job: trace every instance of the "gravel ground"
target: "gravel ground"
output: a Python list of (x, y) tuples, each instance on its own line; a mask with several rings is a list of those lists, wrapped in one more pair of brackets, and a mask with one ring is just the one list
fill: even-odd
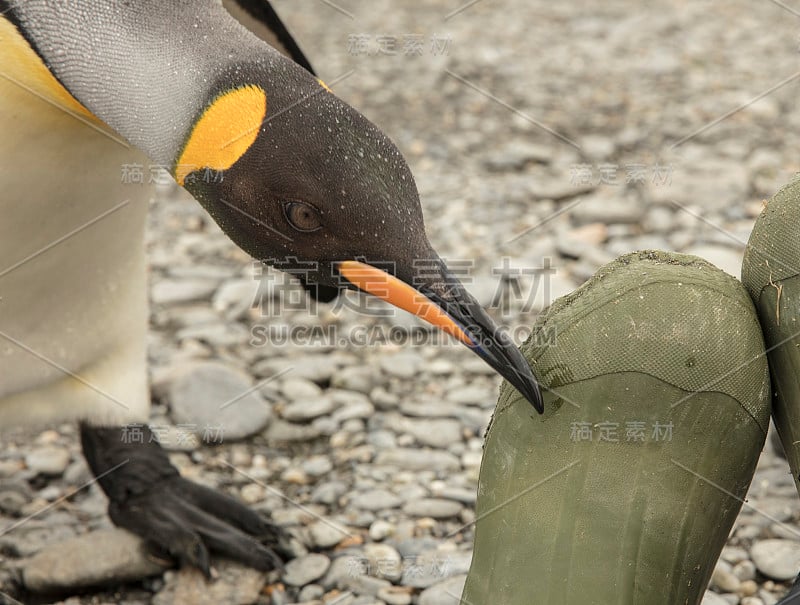
[[(419, 185), (431, 241), (443, 256), (462, 271), (469, 288), (520, 341), (538, 312), (554, 298), (570, 291), (616, 255), (637, 249), (658, 248), (698, 254), (738, 277), (744, 245), (763, 201), (796, 172), (800, 114), (790, 111), (798, 92), (800, 12), (775, 0), (706, 2), (612, 0), (605, 3), (490, 0), (471, 2), (459, 13), (460, 2), (288, 2), (275, 2), (325, 81), (391, 135), (408, 159)], [(78, 584), (87, 566), (75, 547), (110, 565), (113, 589), (70, 597), (63, 603), (321, 603), (344, 605), (457, 604), (471, 555), (473, 511), (483, 435), (494, 405), (499, 378), (469, 352), (434, 335), (410, 316), (386, 313), (386, 307), (352, 297), (336, 305), (309, 306), (297, 285), (257, 266), (230, 243), (198, 205), (166, 185), (151, 211), (148, 236), (152, 303), (150, 349), (154, 402), (151, 422), (185, 476), (228, 490), (296, 532), (310, 553), (293, 561), (280, 579), (221, 564), (218, 592), (205, 589), (192, 571), (153, 573), (146, 561), (120, 562), (104, 546), (121, 540), (115, 533), (95, 546), (85, 544), (87, 530), (111, 531), (102, 494), (94, 484), (55, 506), (48, 505), (90, 480), (72, 425), (5, 434), (0, 451), (0, 528), (0, 561), (0, 589), (24, 570), (29, 587), (49, 564), (45, 554), (67, 539), (65, 584)], [(750, 494), (717, 566), (705, 604), (772, 605), (800, 567), (800, 506), (786, 463), (766, 446)], [(219, 417), (219, 400), (236, 399), (244, 390), (227, 415)], [(60, 602), (31, 592), (30, 602)], [(33, 520), (19, 525), (19, 519), (50, 506)]]

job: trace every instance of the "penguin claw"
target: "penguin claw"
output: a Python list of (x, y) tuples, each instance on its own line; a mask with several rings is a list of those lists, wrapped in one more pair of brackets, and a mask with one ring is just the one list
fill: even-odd
[(120, 428), (98, 428), (81, 425), (81, 439), (87, 461), (109, 499), (109, 515), (114, 524), (140, 536), (154, 557), (176, 561), (180, 565), (198, 568), (208, 579), (212, 578), (211, 555), (221, 555), (261, 571), (279, 570), (293, 553), (290, 535), (234, 498), (183, 478), (170, 463), (164, 451), (155, 440), (126, 444)]
[[(282, 568), (283, 560), (275, 549), (280, 547), (281, 530), (261, 518), (258, 535), (243, 531), (239, 524), (228, 520), (235, 515), (257, 516), (254, 512), (233, 499), (179, 477), (173, 481), (156, 486), (151, 493), (141, 495), (121, 503), (111, 501), (108, 512), (114, 523), (142, 537), (156, 556), (166, 556), (184, 566), (188, 565), (199, 569), (208, 579), (212, 578), (210, 554), (225, 556), (262, 571), (269, 571)], [(219, 498), (227, 498), (224, 516), (219, 514)], [(194, 492), (191, 500), (185, 497), (188, 492)], [(209, 501), (215, 504), (205, 506)]]

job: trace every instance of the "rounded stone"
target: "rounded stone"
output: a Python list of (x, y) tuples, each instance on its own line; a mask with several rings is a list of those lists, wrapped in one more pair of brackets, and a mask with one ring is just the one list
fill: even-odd
[(309, 528), (309, 534), (315, 546), (322, 548), (330, 548), (336, 545), (344, 539), (351, 536), (347, 529), (330, 521), (325, 520), (321, 520), (312, 524)]
[(283, 581), (292, 586), (304, 586), (322, 577), (328, 570), (331, 563), (329, 558), (323, 554), (315, 553), (311, 553), (295, 559), (286, 564), (283, 575)]
[(758, 570), (763, 574), (775, 580), (782, 581), (793, 579), (797, 574), (800, 564), (800, 542), (789, 540), (769, 539), (756, 542), (751, 549), (751, 557)]
[(399, 507), (403, 501), (395, 494), (383, 489), (376, 489), (356, 494), (350, 501), (350, 505), (354, 508), (371, 511), (375, 511)]
[(732, 572), (729, 564), (722, 561), (718, 561), (711, 578), (711, 584), (723, 592), (735, 592), (739, 589), (741, 582)]
[(238, 440), (260, 432), (271, 420), (271, 408), (257, 390), (253, 390), (252, 380), (240, 370), (218, 362), (199, 362), (186, 365), (169, 387), (169, 398), (172, 417), (176, 423), (187, 427), (210, 441), (208, 433), (212, 432), (214, 442)]
[(380, 541), (394, 534), (396, 530), (396, 528), (394, 524), (384, 520), (377, 520), (369, 527), (369, 535), (372, 540), (376, 541)]
[(419, 600), (419, 605), (457, 605), (461, 602), (460, 598), (466, 581), (466, 574), (451, 577), (424, 590), (420, 595)]
[(70, 456), (69, 451), (63, 448), (54, 446), (47, 446), (35, 449), (26, 455), (25, 460), (26, 465), (30, 470), (43, 475), (59, 476), (65, 471), (70, 461)]
[(457, 516), (463, 507), (460, 503), (450, 500), (434, 498), (426, 498), (407, 502), (403, 507), (403, 512), (409, 515), (419, 517), (430, 517), (438, 519), (448, 518)]
[(285, 419), (292, 422), (306, 422), (331, 413), (335, 407), (330, 398), (323, 396), (319, 396), (313, 399), (293, 401), (284, 407), (280, 415)]
[(282, 383), (281, 388), (282, 393), (289, 399), (293, 401), (310, 400), (321, 396), (323, 392), (319, 386), (309, 379), (296, 377), (294, 378), (288, 378)]
[(707, 591), (704, 595), (700, 605), (730, 605), (726, 600), (719, 595), (711, 591)]
[(377, 577), (392, 580), (398, 580), (402, 576), (403, 566), (400, 553), (394, 548), (386, 544), (376, 543), (371, 543), (364, 546), (364, 554), (369, 563), (370, 574)]
[(388, 605), (410, 605), (412, 602), (412, 598), (411, 594), (407, 588), (395, 586), (381, 588), (376, 595), (379, 599)]

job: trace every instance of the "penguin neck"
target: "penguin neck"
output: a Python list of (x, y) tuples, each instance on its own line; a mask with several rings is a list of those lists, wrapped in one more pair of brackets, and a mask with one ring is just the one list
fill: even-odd
[(72, 0), (63, 3), (46, 0), (27, 0), (15, 4), (7, 11), (10, 20), (62, 88), (59, 99), (65, 104), (74, 99), (74, 109), (84, 108), (144, 152), (155, 162), (168, 166), (175, 162), (196, 120), (208, 103), (218, 94), (221, 83), (228, 82), (235, 88), (240, 64), (256, 63), (269, 80), (270, 71), (281, 71), (285, 58), (245, 29), (215, 0), (141, 0), (129, 3), (104, 2), (96, 0)]

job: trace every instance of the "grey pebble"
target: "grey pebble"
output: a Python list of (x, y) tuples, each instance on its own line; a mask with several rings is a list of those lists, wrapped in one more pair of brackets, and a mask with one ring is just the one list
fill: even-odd
[(771, 593), (764, 589), (760, 589), (758, 595), (764, 604), (765, 605), (774, 605), (778, 602), (778, 598)]
[(344, 554), (333, 559), (327, 572), (319, 583), (327, 590), (344, 587), (346, 582), (347, 578), (357, 574), (363, 574), (365, 571), (362, 559), (352, 554)]
[(484, 160), (485, 167), (492, 172), (505, 172), (522, 170), (527, 165), (531, 163), (549, 163), (553, 155), (553, 151), (549, 147), (520, 140), (513, 140), (499, 150), (494, 152)]
[(707, 591), (704, 595), (700, 605), (731, 605), (725, 599), (718, 594), (711, 591)]
[(350, 590), (359, 595), (375, 597), (382, 590), (393, 586), (389, 581), (367, 575), (357, 574), (350, 574), (344, 578), (343, 588)]
[(23, 569), (23, 582), (28, 589), (34, 592), (66, 591), (106, 584), (111, 581), (120, 583), (139, 580), (145, 577), (163, 572), (166, 567), (156, 563), (147, 555), (141, 539), (124, 530), (115, 528), (91, 532), (60, 542), (51, 544), (28, 560)]
[(214, 347), (228, 347), (243, 344), (249, 339), (249, 333), (245, 327), (241, 324), (226, 322), (227, 323), (218, 322), (214, 323), (188, 327), (177, 332), (176, 337), (177, 341), (192, 340), (196, 340), (205, 343)]
[(258, 601), (262, 589), (266, 582), (266, 576), (261, 572), (230, 561), (222, 560), (213, 562), (218, 575), (213, 582), (209, 582), (199, 571), (188, 566), (165, 574), (166, 581), (164, 587), (153, 599), (153, 605), (249, 605)]
[(604, 136), (591, 134), (582, 137), (580, 143), (582, 151), (590, 158), (597, 160), (606, 160), (612, 157), (615, 150), (615, 144), (613, 140)]
[(317, 384), (322, 384), (331, 380), (338, 367), (336, 360), (331, 355), (306, 353), (302, 357), (294, 358), (271, 358), (260, 361), (253, 366), (253, 370), (256, 375), (266, 378), (288, 370), (287, 376), (305, 378)]
[(732, 593), (738, 591), (741, 581), (732, 571), (731, 567), (727, 562), (720, 560), (717, 563), (712, 574), (711, 581), (711, 585), (719, 589), (723, 592), (728, 592)]
[(217, 280), (201, 279), (168, 279), (160, 280), (152, 285), (150, 294), (152, 302), (156, 304), (173, 304), (207, 299), (213, 294), (218, 284)]
[[(425, 498), (429, 495), (429, 490), (421, 485), (414, 483), (404, 483), (399, 495), (405, 504), (411, 501), (419, 500)], [(420, 475), (419, 480), (422, 481), (426, 480)]]
[(701, 245), (690, 247), (684, 250), (684, 253), (698, 256), (706, 260), (731, 275), (738, 279), (741, 273), (741, 269), (743, 256), (743, 250), (736, 250), (732, 248), (723, 246)]
[(726, 545), (723, 549), (721, 554), (721, 558), (731, 564), (736, 564), (742, 561), (749, 559), (749, 555), (746, 549), (736, 546), (730, 546)]
[(430, 449), (402, 448), (380, 451), (376, 457), (374, 464), (378, 466), (384, 465), (391, 466), (413, 471), (430, 470), (444, 471), (460, 469), (460, 463), (457, 457), (447, 452)]
[(347, 528), (328, 520), (318, 520), (309, 527), (309, 534), (313, 542), (314, 546), (321, 548), (330, 548), (336, 545), (344, 539), (352, 535)]
[(756, 542), (751, 549), (751, 559), (761, 573), (775, 580), (782, 581), (793, 579), (800, 569), (800, 542), (789, 540), (770, 539)]
[(733, 566), (732, 572), (740, 581), (755, 580), (756, 578), (756, 566), (751, 560), (743, 560)]
[(393, 581), (400, 580), (403, 570), (403, 563), (400, 553), (394, 548), (388, 544), (376, 543), (369, 543), (364, 546), (363, 551), (368, 563), (370, 575)]
[(313, 503), (332, 505), (338, 502), (339, 498), (348, 492), (349, 488), (347, 484), (341, 481), (330, 481), (318, 485), (312, 492), (310, 498)]
[(387, 580), (367, 575), (371, 570), (369, 562), (362, 553), (352, 553), (334, 559), (328, 572), (320, 583), (327, 589), (337, 588), (350, 591), (358, 595), (375, 598), (380, 591), (392, 587), (391, 583)]
[(459, 388), (455, 388), (449, 391), (446, 396), (449, 401), (463, 405), (491, 406), (493, 407), (497, 399), (497, 393), (494, 389), (473, 385), (466, 385)]
[(34, 494), (29, 485), (26, 481), (16, 480), (6, 480), (0, 483), (0, 511), (12, 515), (17, 515), (21, 514), (23, 510), (34, 498)]
[(377, 596), (379, 599), (388, 605), (410, 605), (412, 602), (412, 595), (406, 588), (397, 586), (391, 586), (389, 587), (384, 587), (378, 591)]
[(800, 527), (793, 523), (787, 522), (783, 522), (779, 523), (774, 523), (769, 526), (769, 537), (793, 540), (800, 540)]
[(469, 506), (474, 506), (477, 499), (477, 490), (473, 488), (470, 489), (466, 488), (451, 486), (444, 486), (441, 490), (437, 490), (434, 495), (449, 500), (453, 500)]
[(643, 221), (643, 227), (648, 231), (662, 233), (667, 233), (672, 229), (674, 222), (674, 212), (670, 207), (657, 205), (650, 208), (647, 212)]
[(293, 422), (305, 422), (310, 421), (318, 417), (330, 414), (335, 408), (333, 401), (328, 397), (321, 395), (311, 399), (301, 400), (295, 400), (284, 407), (281, 412), (281, 416), (286, 420)]
[(320, 435), (329, 436), (333, 435), (339, 428), (338, 422), (329, 416), (321, 416), (314, 419), (311, 423), (313, 429), (319, 432)]
[(25, 457), (25, 463), (28, 468), (36, 473), (45, 475), (58, 476), (62, 474), (66, 469), (70, 461), (70, 454), (68, 450), (64, 448), (56, 446), (43, 446), (30, 451)]
[(298, 595), (298, 600), (302, 603), (321, 600), (325, 592), (324, 588), (316, 584), (309, 584), (301, 589)]
[(371, 366), (351, 366), (338, 371), (331, 379), (331, 385), (335, 387), (367, 394), (376, 386), (376, 372)]
[(369, 533), (370, 538), (375, 541), (380, 541), (394, 534), (396, 530), (396, 526), (392, 523), (388, 521), (379, 519), (370, 524)]
[(73, 486), (81, 486), (89, 482), (93, 477), (84, 458), (81, 456), (68, 465), (63, 475), (63, 478), (66, 483)]
[(184, 367), (169, 387), (169, 397), (171, 414), (176, 423), (190, 425), (196, 428), (196, 433), (203, 433), (206, 427), (220, 428), (221, 440), (230, 441), (244, 438), (259, 432), (267, 425), (272, 415), (270, 406), (257, 391), (252, 390), (252, 382), (246, 374), (225, 364), (214, 362), (195, 362)]
[(645, 207), (637, 198), (621, 195), (618, 190), (610, 193), (599, 191), (595, 194), (588, 195), (586, 200), (575, 206), (572, 210), (572, 216), (578, 225), (600, 222), (610, 224), (616, 223), (629, 224), (634, 224), (640, 221)]
[(418, 601), (419, 605), (459, 605), (466, 580), (466, 574), (453, 576), (426, 589), (421, 593)]
[(275, 442), (297, 442), (313, 440), (321, 435), (320, 429), (312, 425), (304, 425), (292, 423), (276, 419), (270, 425), (265, 434), (268, 441)]
[(400, 405), (400, 410), (403, 415), (421, 418), (459, 418), (463, 410), (463, 405), (455, 402), (445, 401), (428, 402), (410, 401), (403, 401)]
[(311, 553), (304, 556), (291, 560), (286, 564), (282, 578), (288, 584), (294, 586), (304, 586), (320, 578), (325, 575), (331, 565), (331, 561), (327, 556), (317, 553)]
[(757, 538), (761, 535), (762, 528), (755, 524), (745, 524), (737, 527), (735, 531), (736, 537), (745, 540), (749, 540)]
[(388, 430), (371, 430), (367, 436), (367, 442), (380, 449), (394, 449), (397, 445), (397, 440), (395, 434)]
[(462, 439), (462, 427), (458, 421), (450, 419), (412, 419), (399, 414), (386, 414), (385, 419), (385, 426), (397, 433), (409, 433), (422, 445), (438, 448), (445, 448), (449, 445)]
[(390, 376), (407, 379), (412, 378), (418, 374), (424, 362), (423, 358), (419, 354), (403, 352), (382, 356), (379, 363), (382, 370)]
[(450, 518), (458, 515), (463, 507), (460, 503), (449, 500), (434, 498), (427, 498), (407, 502), (403, 507), (403, 512), (409, 515), (419, 517), (432, 517), (438, 519)]
[(404, 585), (419, 588), (427, 588), (451, 576), (468, 573), (471, 563), (473, 553), (465, 551), (445, 552), (435, 550), (429, 550), (413, 555), (406, 554), (398, 544), (398, 550), (406, 557), (414, 556), (413, 563), (405, 567), (400, 583)]
[(347, 404), (337, 410), (332, 414), (332, 418), (336, 421), (341, 423), (353, 419), (366, 419), (372, 416), (375, 411), (374, 405), (367, 400), (363, 400)]
[(212, 299), (212, 308), (230, 321), (241, 319), (246, 315), (251, 306), (256, 300), (256, 296), (259, 291), (259, 282), (254, 279), (237, 279), (224, 282), (215, 292)]
[(312, 456), (302, 461), (301, 467), (304, 472), (313, 477), (320, 477), (329, 473), (333, 468), (333, 464), (327, 456), (321, 455), (315, 455), (317, 456)]
[[(41, 554), (60, 542), (68, 542), (77, 536), (77, 525), (70, 515), (62, 511), (53, 512), (40, 518), (38, 516), (46, 503), (39, 499), (34, 499), (23, 507), (20, 513), (23, 517), (29, 516), (34, 517), (15, 527), (13, 532), (8, 532), (0, 536), (0, 540), (3, 544), (2, 551), (19, 553), (15, 555), (24, 557)], [(64, 551), (58, 550), (62, 555)]]
[(357, 494), (350, 499), (349, 505), (355, 508), (371, 511), (375, 511), (399, 507), (402, 503), (401, 498), (389, 491), (384, 489), (376, 489)]
[(396, 395), (388, 391), (382, 387), (376, 387), (370, 391), (369, 395), (371, 400), (378, 409), (383, 410), (388, 410), (396, 408), (400, 402), (400, 398)]
[(529, 190), (532, 197), (539, 199), (543, 199), (557, 201), (573, 198), (592, 191), (595, 187), (591, 184), (572, 184), (568, 175), (562, 175), (558, 177), (538, 179), (532, 180), (529, 185)]
[(0, 478), (8, 478), (13, 476), (22, 470), (23, 464), (20, 459), (14, 459), (10, 460), (0, 460)]
[(282, 382), (281, 387), (281, 391), (290, 401), (306, 401), (313, 400), (321, 396), (323, 391), (318, 385), (309, 379), (298, 377), (289, 377)]
[(425, 365), (425, 371), (435, 376), (442, 376), (451, 374), (455, 371), (455, 367), (453, 363), (446, 359), (435, 359)]

